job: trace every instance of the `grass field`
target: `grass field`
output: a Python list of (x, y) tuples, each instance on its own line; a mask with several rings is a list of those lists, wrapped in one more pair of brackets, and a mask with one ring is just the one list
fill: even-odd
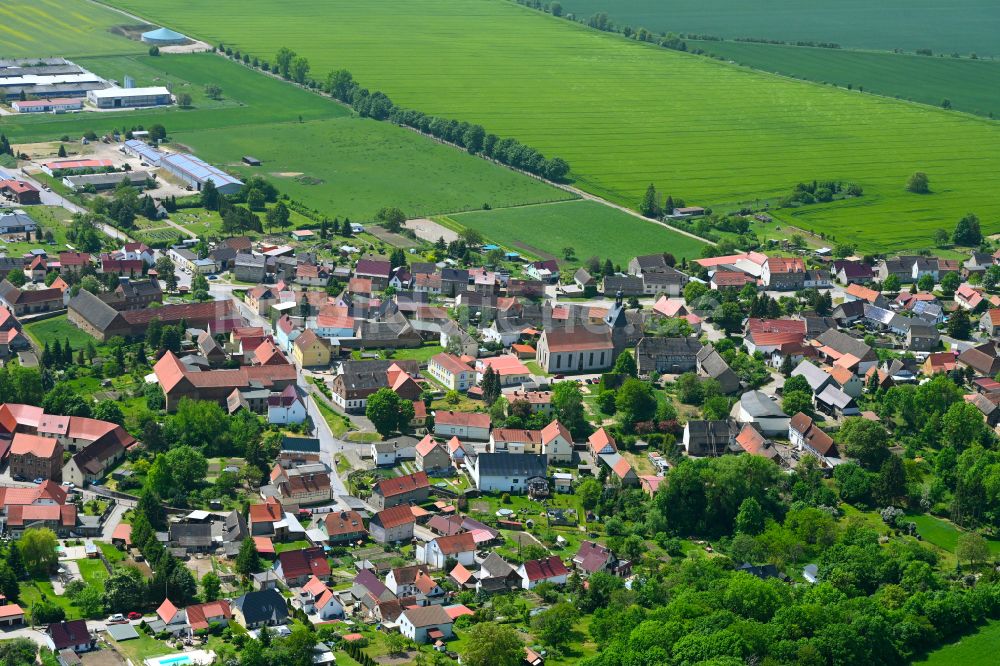
[[(192, 147), (202, 157), (243, 176), (262, 172), (284, 193), (330, 215), (368, 220), (383, 206), (399, 206), (410, 218), (438, 213), (481, 209), (486, 202), (495, 207), (572, 198), (571, 194), (395, 126), (368, 119), (335, 117), (327, 120), (274, 124), (262, 135), (260, 127), (242, 127), (179, 133), (178, 140)], [(249, 152), (263, 161), (263, 168), (239, 166), (240, 156)]]
[(78, 0), (4, 0), (0, 5), (0, 58), (15, 57), (75, 57), (81, 55), (94, 55), (147, 52), (148, 46), (111, 33), (110, 27), (135, 22), (114, 11)]
[(696, 33), (725, 37), (754, 37), (789, 41), (802, 40), (835, 42), (844, 46), (886, 50), (927, 48), (948, 53), (955, 51), (1000, 54), (995, 36), (1000, 18), (991, 0), (955, 0), (945, 3), (934, 0), (814, 0), (805, 3), (800, 0), (561, 0), (564, 13), (574, 13), (579, 17), (588, 17), (599, 11), (607, 12), (613, 22), (638, 28), (642, 26), (655, 32)]
[(843, 87), (861, 88), (865, 91), (937, 106), (947, 99), (954, 109), (989, 116), (1000, 117), (1000, 62), (993, 60), (974, 60), (967, 58), (941, 58), (871, 51), (857, 51), (726, 41), (688, 41), (689, 48), (700, 48), (710, 53), (756, 69)]
[(555, 258), (563, 262), (562, 248), (571, 247), (575, 250), (575, 260), (567, 263), (577, 265), (592, 256), (611, 259), (613, 263), (625, 265), (638, 252), (670, 252), (678, 258), (700, 256), (703, 243), (665, 228), (653, 222), (645, 221), (592, 201), (577, 201), (563, 203), (474, 212), (448, 216), (441, 222), (476, 229), (486, 238), (514, 251), (540, 258)]
[(994, 621), (983, 626), (975, 633), (965, 637), (954, 643), (943, 647), (930, 654), (927, 658), (916, 663), (932, 666), (991, 666), (997, 663), (997, 654), (1000, 649), (1000, 622)]
[[(121, 6), (189, 33), (267, 58), (286, 44), (308, 57), (318, 77), (337, 67), (348, 67), (365, 86), (383, 89), (398, 103), (428, 112), (481, 123), (496, 134), (514, 136), (550, 155), (560, 155), (571, 163), (578, 186), (622, 204), (637, 207), (649, 182), (696, 205), (720, 206), (783, 195), (801, 180), (839, 179), (861, 183), (867, 196), (851, 202), (811, 207), (795, 218), (800, 225), (855, 241), (861, 250), (893, 251), (926, 247), (936, 227), (951, 228), (964, 213), (974, 211), (984, 220), (984, 232), (1000, 231), (1000, 199), (992, 195), (992, 165), (1000, 145), (1000, 128), (986, 120), (819, 85), (786, 79), (601, 33), (500, 0), (428, 0), (418, 2), (268, 4), (260, 0), (221, 0), (192, 7), (182, 0), (116, 0)], [(929, 172), (935, 195), (908, 195), (903, 187), (908, 176), (918, 170)]]

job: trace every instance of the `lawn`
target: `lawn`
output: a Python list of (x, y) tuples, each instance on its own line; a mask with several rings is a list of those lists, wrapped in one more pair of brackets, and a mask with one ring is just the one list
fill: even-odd
[(844, 46), (884, 50), (930, 48), (936, 52), (977, 51), (981, 54), (997, 54), (995, 5), (987, 0), (953, 0), (945, 5), (932, 0), (878, 0), (813, 0), (805, 4), (799, 0), (561, 0), (562, 11), (586, 18), (599, 11), (607, 12), (614, 23), (646, 28), (655, 32), (692, 33), (734, 38), (739, 37), (836, 42)]
[(149, 46), (109, 32), (111, 27), (135, 21), (99, 5), (78, 0), (5, 0), (0, 6), (0, 57), (73, 57), (85, 55), (146, 52)]
[(421, 363), (425, 363), (432, 357), (445, 351), (444, 347), (438, 344), (425, 344), (420, 347), (412, 349), (398, 349), (392, 352), (388, 357), (394, 360), (415, 360)]
[[(244, 177), (258, 172), (270, 178), (282, 192), (333, 217), (370, 220), (378, 209), (389, 204), (400, 208), (411, 218), (440, 213), (482, 209), (484, 203), (494, 207), (568, 199), (570, 194), (403, 129), (373, 120), (332, 116), (327, 119), (277, 124), (262, 135), (259, 127), (226, 128), (178, 134), (178, 140), (193, 148), (200, 156)], [(263, 169), (238, 165), (244, 153), (250, 152), (263, 161)]]
[(349, 419), (333, 410), (318, 398), (313, 399), (327, 423), (333, 435), (339, 438), (344, 436), (352, 426)]
[(108, 577), (108, 573), (106, 568), (100, 559), (86, 559), (77, 561), (83, 580), (87, 583), (98, 587), (103, 590), (104, 584)]
[[(115, 0), (118, 5), (191, 34), (269, 59), (284, 45), (307, 57), (318, 76), (338, 67), (348, 68), (365, 87), (384, 90), (396, 103), (434, 115), (481, 123), (489, 132), (514, 137), (548, 155), (568, 159), (577, 186), (618, 203), (637, 208), (649, 183), (692, 204), (719, 208), (784, 195), (799, 181), (835, 179), (860, 183), (866, 194), (859, 199), (807, 207), (780, 217), (839, 241), (847, 238), (863, 251), (925, 250), (936, 228), (951, 228), (966, 211), (977, 212), (987, 233), (1000, 232), (1000, 199), (992, 195), (993, 163), (1000, 146), (1000, 129), (986, 119), (775, 76), (602, 33), (507, 2), (492, 0), (446, 0), (275, 4), (257, 0), (191, 4), (183, 0)], [(915, 170), (929, 173), (933, 195), (907, 194), (904, 182)], [(617, 226), (593, 236), (602, 246), (615, 241)], [(858, 18), (845, 12), (853, 27)]]
[(129, 658), (133, 664), (142, 664), (146, 658), (170, 654), (176, 651), (172, 649), (165, 643), (145, 634), (142, 630), (137, 630), (140, 636), (136, 639), (119, 642), (107, 637), (108, 643), (121, 654)]
[[(928, 542), (950, 553), (954, 553), (958, 539), (962, 532), (960, 528), (949, 521), (937, 518), (928, 514), (922, 514), (907, 517), (917, 525), (918, 533)], [(989, 547), (994, 556), (1000, 554), (1000, 541), (988, 540)]]
[(55, 594), (52, 584), (47, 577), (36, 577), (31, 580), (20, 582), (20, 595), (18, 603), (30, 614), (32, 604), (46, 600), (64, 609), (67, 620), (78, 619), (82, 617), (78, 608), (72, 604), (68, 598)]
[[(624, 265), (638, 253), (669, 252), (679, 258), (698, 258), (704, 243), (678, 233), (654, 222), (640, 219), (610, 207), (591, 201), (575, 201), (556, 204), (473, 212), (447, 216), (445, 222), (478, 230), (486, 238), (510, 250), (535, 258), (554, 258), (565, 264), (578, 265), (592, 256), (611, 259), (613, 263)], [(563, 254), (563, 248), (574, 248), (574, 259), (566, 261)]]
[(275, 550), (277, 554), (288, 551), (299, 550), (310, 547), (310, 544), (304, 540), (299, 540), (297, 541), (274, 544)]
[(985, 116), (991, 114), (1000, 118), (1000, 63), (993, 60), (961, 58), (932, 58), (910, 54), (896, 54), (888, 52), (856, 51), (728, 41), (689, 42), (689, 49), (697, 48), (747, 66), (788, 76), (846, 87), (938, 106), (946, 99), (951, 102), (952, 108)]
[(68, 321), (67, 315), (60, 315), (52, 318), (25, 324), (24, 329), (28, 335), (39, 348), (43, 347), (46, 341), (52, 342), (58, 339), (61, 343), (68, 339), (73, 349), (78, 350), (92, 343), (96, 347), (100, 345), (97, 340)]
[(997, 653), (1000, 649), (1000, 622), (993, 621), (980, 628), (977, 632), (961, 639), (959, 641), (943, 647), (931, 653), (927, 658), (916, 663), (925, 664), (929, 666), (991, 666), (996, 663)]

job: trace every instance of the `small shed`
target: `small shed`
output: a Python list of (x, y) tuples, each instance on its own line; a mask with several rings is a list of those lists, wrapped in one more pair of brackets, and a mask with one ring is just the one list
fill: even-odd
[(242, 157), (242, 162), (247, 165), (256, 167), (262, 165), (262, 161), (258, 158), (251, 156), (247, 155)]
[(139, 638), (139, 635), (134, 626), (130, 623), (121, 623), (117, 624), (111, 624), (107, 625), (107, 632), (111, 638), (119, 642)]
[(554, 491), (558, 493), (568, 493), (572, 492), (573, 476), (569, 473), (558, 472), (553, 474)]

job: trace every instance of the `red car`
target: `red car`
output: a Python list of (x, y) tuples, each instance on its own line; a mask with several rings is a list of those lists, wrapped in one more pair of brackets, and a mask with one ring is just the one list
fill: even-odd
[(134, 611), (129, 613), (128, 614), (127, 616), (129, 620), (138, 620), (142, 619), (142, 614)]

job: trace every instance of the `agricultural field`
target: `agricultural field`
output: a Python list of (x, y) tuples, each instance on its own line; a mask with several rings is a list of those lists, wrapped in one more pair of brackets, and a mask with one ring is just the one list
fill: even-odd
[[(418, 4), (404, 2), (271, 5), (260, 0), (207, 2), (194, 8), (180, 0), (116, 0), (122, 7), (180, 30), (268, 58), (286, 44), (308, 57), (317, 77), (337, 67), (347, 67), (366, 87), (382, 89), (400, 104), (427, 112), (481, 123), (491, 132), (515, 137), (549, 155), (567, 158), (578, 186), (620, 204), (636, 207), (649, 183), (692, 204), (721, 207), (783, 195), (799, 181), (837, 179), (860, 183), (867, 193), (861, 199), (799, 209), (788, 221), (828, 236), (850, 238), (862, 250), (897, 251), (926, 248), (935, 228), (951, 228), (965, 212), (977, 212), (987, 233), (1000, 232), (1000, 199), (992, 195), (991, 165), (1000, 146), (1000, 129), (988, 120), (815, 84), (785, 79), (720, 62), (634, 42), (498, 0), (427, 0)], [(905, 192), (906, 178), (916, 170), (929, 172), (935, 194), (920, 196)]]
[(47, 57), (63, 57), (72, 58), (82, 55), (97, 55), (146, 52), (149, 46), (112, 33), (111, 27), (134, 22), (119, 13), (96, 4), (77, 0), (4, 0), (0, 5), (0, 58)]
[[(147, 56), (143, 55), (82, 58), (80, 62), (102, 76), (121, 78), (126, 73), (134, 77), (138, 85), (170, 85), (174, 93), (190, 92), (194, 108), (145, 110), (119, 113), (56, 115), (4, 118), (4, 130), (14, 143), (80, 135), (89, 128), (102, 134), (115, 127), (163, 123), (175, 143), (195, 151), (200, 157), (244, 176), (258, 173), (272, 179), (282, 192), (328, 215), (368, 220), (382, 206), (396, 206), (415, 216), (483, 208), (483, 204), (505, 206), (568, 199), (574, 195), (392, 125), (351, 116), (349, 110), (333, 101), (253, 71), (212, 54)], [(266, 171), (240, 165), (241, 156), (251, 153), (264, 161)], [(205, 84), (216, 84), (223, 88), (223, 100), (209, 100), (204, 93)], [(157, 240), (155, 231), (143, 240)]]
[(974, 633), (964, 637), (954, 643), (945, 646), (933, 652), (924, 659), (915, 663), (922, 664), (926, 666), (990, 666), (996, 663), (998, 650), (1000, 652), (1000, 622), (994, 621), (981, 627)]
[[(578, 201), (562, 203), (473, 212), (448, 216), (437, 219), (447, 226), (465, 227), (477, 230), (487, 239), (526, 256), (538, 258), (556, 258), (562, 263), (579, 265), (593, 255), (624, 266), (636, 253), (669, 252), (679, 259), (699, 257), (704, 243), (671, 230), (651, 221), (645, 221), (593, 201)], [(574, 248), (575, 260), (564, 262), (563, 248)]]
[(710, 35), (729, 38), (748, 37), (790, 41), (800, 40), (834, 42), (846, 47), (888, 50), (899, 48), (912, 51), (921, 47), (947, 53), (956, 52), (1000, 55), (995, 35), (999, 26), (996, 5), (988, 0), (952, 0), (946, 3), (935, 0), (814, 0), (804, 3), (799, 0), (561, 0), (564, 14), (574, 13), (578, 17), (588, 17), (598, 12), (606, 12), (614, 23), (646, 28), (652, 31)]
[(1000, 62), (991, 59), (943, 58), (870, 51), (857, 51), (726, 41), (688, 41), (689, 49), (697, 48), (748, 67), (845, 88), (862, 89), (866, 92), (938, 106), (948, 99), (953, 109), (985, 116), (1000, 117)]

